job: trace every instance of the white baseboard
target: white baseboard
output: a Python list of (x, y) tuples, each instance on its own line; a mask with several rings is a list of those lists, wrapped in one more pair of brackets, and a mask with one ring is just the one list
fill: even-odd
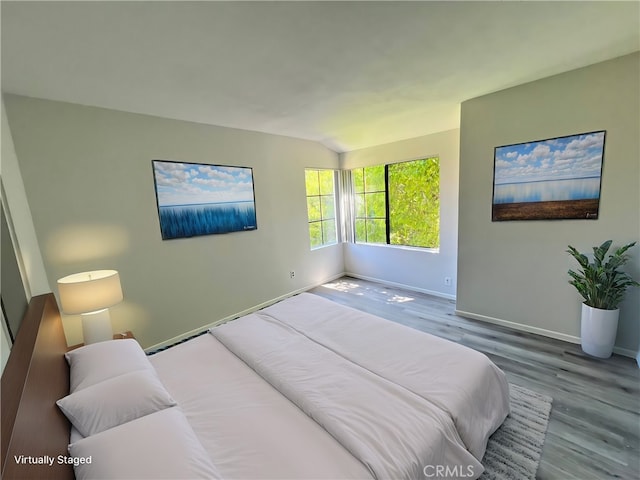
[[(640, 362), (639, 358), (640, 358), (640, 352), (635, 352), (631, 350), (615, 346), (614, 347), (613, 352), (623, 356), (631, 357), (629, 358), (635, 358), (639, 363)], [(639, 364), (639, 368), (640, 367), (640, 363)]]
[(385, 285), (401, 288), (406, 290), (418, 292), (451, 300), (457, 300), (455, 295), (448, 294), (441, 292), (418, 288), (414, 286), (404, 284), (390, 281), (373, 277), (370, 277), (350, 272), (345, 272), (344, 275)]
[(145, 349), (145, 352), (150, 352), (173, 345), (218, 325), (220, 325), (229, 321), (254, 312), (264, 308), (292, 296), (309, 290), (325, 283), (333, 281), (345, 275), (343, 272), (339, 274), (332, 276), (316, 283), (287, 293), (234, 314), (228, 316), (179, 335)]
[[(582, 343), (580, 337), (573, 336), (550, 330), (509, 321), (493, 317), (477, 314), (456, 309), (455, 314), (460, 316), (506, 327), (514, 330), (537, 334), (543, 336), (576, 344)], [(614, 353), (633, 358), (635, 358), (638, 353), (631, 350), (618, 347), (614, 347)]]
[(554, 331), (509, 321), (493, 317), (477, 314), (456, 309), (455, 314), (460, 316), (482, 321), (489, 323), (507, 327), (518, 331), (522, 331), (560, 340), (576, 344), (580, 344), (580, 338), (575, 336), (569, 335)]

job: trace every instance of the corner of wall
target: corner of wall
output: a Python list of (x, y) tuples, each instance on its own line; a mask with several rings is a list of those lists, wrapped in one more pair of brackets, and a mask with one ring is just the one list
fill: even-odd
[(13, 236), (17, 242), (15, 246), (17, 255), (24, 271), (21, 272), (24, 277), (28, 297), (51, 292), (34, 226), (29, 204), (24, 186), (11, 133), (10, 124), (5, 108), (4, 96), (1, 103), (2, 121), (1, 128), (2, 144), (1, 149), (2, 165), (0, 174), (2, 178), (3, 191), (6, 196), (6, 211), (14, 229)]

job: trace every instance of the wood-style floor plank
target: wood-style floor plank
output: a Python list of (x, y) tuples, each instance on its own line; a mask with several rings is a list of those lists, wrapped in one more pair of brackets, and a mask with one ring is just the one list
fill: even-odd
[(582, 480), (611, 478), (640, 479), (640, 371), (635, 360), (617, 355), (605, 360), (596, 359), (583, 353), (579, 346), (565, 342), (461, 317), (455, 315), (455, 302), (445, 299), (350, 277), (343, 278), (315, 288), (311, 292), (341, 303), (459, 343), (484, 353), (506, 373), (509, 382), (552, 396), (554, 401), (538, 474), (538, 479), (577, 479)]

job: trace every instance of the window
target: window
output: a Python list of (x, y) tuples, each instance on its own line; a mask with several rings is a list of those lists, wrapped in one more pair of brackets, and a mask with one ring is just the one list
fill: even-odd
[(368, 167), (352, 170), (355, 205), (354, 229), (356, 242), (435, 248), (439, 248), (439, 158), (433, 157), (412, 161)]
[(336, 215), (335, 206), (335, 172), (331, 170), (305, 169), (305, 179), (307, 202), (308, 219), (311, 249), (323, 246), (337, 243)]
[(387, 219), (386, 206), (385, 165), (357, 169), (352, 171), (352, 175), (354, 186), (355, 210), (355, 236), (356, 242), (375, 243), (386, 243)]

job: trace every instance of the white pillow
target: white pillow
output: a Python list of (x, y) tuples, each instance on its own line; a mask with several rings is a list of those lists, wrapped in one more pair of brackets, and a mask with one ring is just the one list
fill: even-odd
[(176, 405), (176, 403), (166, 390), (158, 378), (151, 372), (144, 370), (140, 370), (109, 379), (77, 391), (55, 402), (80, 433), (86, 437), (154, 412)]
[(69, 443), (74, 443), (84, 438), (85, 438), (77, 429), (72, 423), (70, 430), (70, 439)]
[(132, 339), (123, 339), (95, 343), (67, 352), (65, 356), (70, 366), (70, 393), (74, 392), (113, 377), (133, 371), (146, 369), (155, 372), (146, 355), (136, 340)]
[(182, 412), (178, 407), (172, 407), (137, 419), (81, 440), (68, 446), (70, 455), (75, 458), (74, 468), (76, 480), (104, 478), (123, 479), (221, 479), (221, 476)]

